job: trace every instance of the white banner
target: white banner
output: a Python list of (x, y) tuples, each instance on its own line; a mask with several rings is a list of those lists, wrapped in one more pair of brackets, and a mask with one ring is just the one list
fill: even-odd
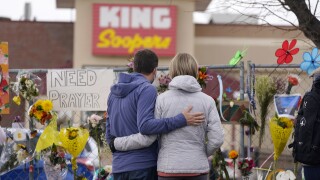
[(47, 79), (47, 95), (50, 100), (52, 100), (54, 110), (58, 111), (61, 110), (68, 110), (91, 111), (106, 111), (107, 105), (107, 99), (110, 92), (110, 88), (113, 83), (114, 79), (114, 75), (113, 70), (109, 70), (105, 69), (104, 70), (72, 69), (62, 69), (57, 70), (48, 70)]

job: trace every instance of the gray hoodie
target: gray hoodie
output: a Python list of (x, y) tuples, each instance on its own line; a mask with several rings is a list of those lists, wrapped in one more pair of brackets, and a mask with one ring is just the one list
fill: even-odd
[[(201, 88), (197, 81), (194, 77), (185, 75), (186, 76), (177, 76), (169, 83), (169, 90), (158, 96), (156, 104), (155, 116), (157, 119), (162, 118), (172, 117), (182, 112), (189, 104), (193, 106), (192, 112), (204, 112), (205, 116), (205, 122), (198, 126), (187, 126), (170, 132), (165, 134), (161, 134), (159, 141), (160, 147), (157, 165), (158, 171), (168, 173), (205, 173), (209, 171), (209, 165), (207, 157), (213, 154), (213, 152), (223, 144), (224, 137), (220, 119), (213, 98), (201, 92)], [(115, 139), (115, 145), (116, 149), (125, 151), (135, 149), (142, 148), (152, 144), (152, 142), (156, 139), (156, 135), (152, 136), (146, 136), (139, 134), (129, 136)]]

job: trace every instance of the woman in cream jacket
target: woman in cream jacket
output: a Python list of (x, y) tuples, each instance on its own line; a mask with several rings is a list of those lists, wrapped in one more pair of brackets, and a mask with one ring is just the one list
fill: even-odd
[[(180, 113), (188, 105), (193, 105), (193, 111), (203, 112), (205, 116), (205, 122), (198, 126), (186, 126), (166, 134), (162, 134), (158, 136), (159, 146), (159, 150), (157, 166), (158, 176), (158, 180), (173, 179), (177, 179), (207, 180), (209, 169), (208, 157), (214, 153), (223, 143), (224, 136), (219, 115), (213, 98), (203, 93), (201, 87), (197, 81), (198, 71), (198, 65), (195, 59), (190, 55), (186, 53), (179, 53), (171, 61), (169, 69), (172, 80), (169, 84), (169, 90), (158, 96), (155, 109), (155, 118), (161, 118), (172, 117)], [(114, 142), (116, 150), (124, 151), (143, 148), (149, 146), (157, 139), (157, 135), (142, 135), (140, 133), (125, 137), (116, 138)]]

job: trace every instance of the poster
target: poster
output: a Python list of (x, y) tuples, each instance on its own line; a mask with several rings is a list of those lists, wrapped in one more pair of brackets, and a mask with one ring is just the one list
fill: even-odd
[(291, 94), (289, 95), (283, 94), (279, 95), (275, 95), (274, 98), (275, 109), (279, 117), (287, 117), (293, 119), (295, 118), (295, 112), (297, 111), (301, 97), (301, 95), (299, 94)]
[(0, 114), (9, 114), (9, 108), (10, 110), (9, 101), (9, 83), (8, 85), (9, 79), (9, 70), (8, 61), (9, 57), (8, 46), (8, 42), (1, 42), (0, 40)]
[(110, 88), (113, 83), (115, 77), (114, 76), (113, 70), (103, 69), (105, 70), (81, 69), (62, 69), (57, 70), (49, 70), (47, 76), (47, 95), (49, 99), (53, 101), (53, 109), (57, 111), (62, 110), (95, 111), (106, 111), (107, 107), (107, 100), (110, 90)]

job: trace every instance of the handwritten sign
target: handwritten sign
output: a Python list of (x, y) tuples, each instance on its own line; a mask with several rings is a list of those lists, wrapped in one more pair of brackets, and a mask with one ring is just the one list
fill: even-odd
[(114, 76), (113, 70), (103, 70), (73, 69), (67, 69), (65, 70), (49, 70), (47, 76), (47, 95), (52, 102), (53, 100), (54, 110), (71, 110), (94, 111), (105, 111), (107, 107), (107, 100), (110, 90), (111, 85), (113, 84)]
[(8, 58), (9, 58), (8, 43), (6, 42), (1, 42), (0, 40), (0, 114), (9, 114), (9, 86), (8, 81), (9, 83), (9, 75)]

